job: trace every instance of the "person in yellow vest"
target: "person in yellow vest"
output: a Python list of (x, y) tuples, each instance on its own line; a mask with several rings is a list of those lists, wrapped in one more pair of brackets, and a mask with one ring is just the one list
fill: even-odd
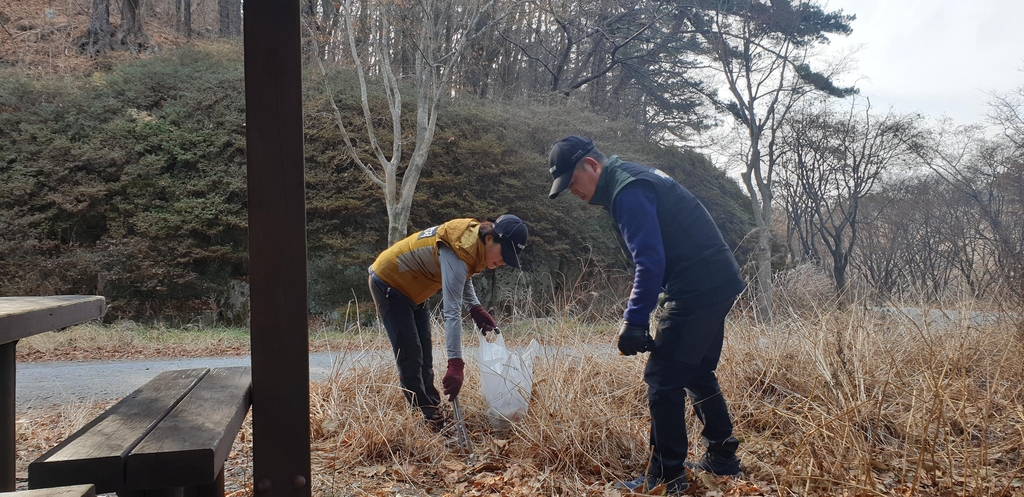
[(431, 344), (430, 313), (425, 303), (430, 296), (441, 290), (448, 364), (447, 371), (442, 380), (443, 391), (451, 402), (458, 395), (464, 380), (461, 340), (463, 310), (468, 312), (482, 333), (496, 329), (496, 321), (479, 303), (471, 279), (474, 274), (505, 265), (520, 269), (520, 255), (526, 246), (528, 232), (526, 224), (518, 217), (507, 213), (492, 222), (472, 219), (455, 219), (413, 234), (391, 246), (379, 255), (369, 270), (369, 286), (379, 317), (382, 321), (393, 348), (402, 386), (409, 402), (420, 410), (428, 422), (439, 424), (444, 420), (440, 410), (440, 396), (434, 384), (433, 359)]

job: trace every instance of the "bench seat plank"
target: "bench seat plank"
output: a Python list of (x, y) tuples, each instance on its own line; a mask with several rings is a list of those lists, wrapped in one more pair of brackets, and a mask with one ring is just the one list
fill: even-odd
[(94, 483), (99, 494), (124, 490), (125, 459), (129, 453), (186, 395), (207, 373), (207, 368), (163, 372), (106, 411), (67, 439), (29, 465), (29, 485), (32, 489), (84, 483)]
[(65, 486), (41, 489), (25, 490), (13, 492), (0, 492), (0, 497), (96, 497), (95, 485), (90, 484), (80, 484), (82, 485)]
[(152, 432), (148, 434), (127, 457), (126, 486), (128, 490), (203, 485), (215, 482), (220, 472), (249, 409), (251, 390), (251, 367), (214, 368)]

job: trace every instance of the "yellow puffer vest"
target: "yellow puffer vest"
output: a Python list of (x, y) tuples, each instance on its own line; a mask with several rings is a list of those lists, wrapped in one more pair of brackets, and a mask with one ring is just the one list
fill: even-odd
[(443, 243), (452, 249), (460, 259), (466, 263), (469, 270), (469, 277), (483, 270), (485, 266), (485, 253), (484, 244), (478, 237), (480, 223), (473, 219), (456, 219), (411, 235), (393, 245), (379, 255), (372, 266), (374, 273), (382, 280), (417, 304), (421, 304), (442, 287), (441, 273), (438, 258), (438, 243)]

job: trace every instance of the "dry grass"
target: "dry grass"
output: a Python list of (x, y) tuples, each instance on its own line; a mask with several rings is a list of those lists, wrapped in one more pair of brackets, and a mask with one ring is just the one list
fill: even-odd
[(729, 338), (728, 355), (720, 372), (749, 455), (744, 458), (748, 473), (798, 494), (819, 493), (993, 495), (1021, 494), (1022, 459), (1021, 454), (1024, 427), (1022, 345), (1015, 337), (1010, 322), (979, 326), (964, 322), (941, 326), (855, 309), (820, 313), (816, 318), (795, 320), (771, 326), (734, 326)]
[(170, 358), (244, 355), (249, 353), (249, 338), (246, 330), (227, 328), (191, 328), (177, 329), (160, 326), (142, 326), (129, 321), (107, 326), (92, 322), (58, 331), (40, 334), (21, 340), (17, 346), (18, 362), (50, 361), (148, 359), (166, 357)]
[[(241, 328), (187, 326), (178, 329), (159, 325), (141, 325), (127, 320), (110, 325), (103, 325), (93, 322), (32, 336), (20, 341), (17, 348), (17, 361), (22, 362), (103, 360), (125, 360), (236, 356), (250, 354), (249, 330)], [(355, 328), (341, 329), (319, 320), (310, 320), (309, 349), (314, 352), (384, 346), (386, 338), (360, 332)]]
[(89, 403), (76, 403), (35, 410), (25, 413), (19, 413), (16, 417), (16, 440), (18, 455), (18, 465), (19, 477), (23, 477), (29, 462), (56, 445), (112, 404), (114, 402), (91, 402)]
[[(812, 312), (813, 316), (794, 317), (766, 327), (737, 316), (730, 321), (727, 350), (719, 373), (736, 422), (747, 480), (694, 479), (694, 493), (734, 495), (1024, 495), (1024, 407), (1022, 348), (1011, 323), (952, 322), (942, 326), (856, 308)], [(506, 332), (519, 346), (538, 333), (549, 348), (562, 351), (537, 362), (530, 416), (506, 432), (492, 429), (478, 385), (478, 372), (471, 365), (462, 404), (479, 459), (468, 465), (458, 453), (450, 434), (432, 434), (404, 404), (390, 364), (341, 372), (332, 381), (314, 385), (312, 420), (316, 493), (332, 495), (491, 495), (615, 495), (611, 483), (637, 472), (646, 464), (648, 419), (642, 373), (643, 360), (612, 355), (613, 326), (592, 326), (568, 320), (537, 322), (523, 320)], [(691, 440), (697, 440), (699, 426), (690, 415)]]
[[(736, 423), (747, 480), (693, 478), (695, 495), (914, 495), (1024, 495), (1024, 366), (1019, 359), (1023, 350), (1010, 323), (954, 322), (941, 326), (855, 308), (813, 312), (807, 311), (765, 326), (734, 315), (728, 326), (726, 349), (719, 374)], [(641, 360), (613, 354), (614, 325), (590, 325), (570, 318), (534, 321), (523, 318), (505, 325), (509, 346), (524, 346), (531, 337), (539, 337), (549, 353), (535, 362), (535, 385), (528, 417), (506, 431), (492, 428), (479, 387), (479, 372), (470, 360), (462, 402), (477, 458), (469, 460), (459, 453), (452, 430), (434, 433), (406, 406), (391, 362), (369, 362), (333, 374), (331, 380), (311, 385), (313, 486), (315, 495), (617, 495), (611, 484), (638, 471), (646, 464), (648, 418)], [(22, 413), (18, 426), (20, 467), (98, 412), (99, 406), (72, 406), (59, 413)], [(228, 463), (228, 487), (236, 493), (251, 496), (251, 430), (246, 424)], [(364, 330), (362, 348), (376, 350), (387, 346), (379, 330)], [(688, 416), (693, 441), (697, 439), (698, 422)], [(434, 370), (441, 374), (443, 360), (438, 357)], [(474, 346), (475, 337), (467, 335), (465, 346)], [(440, 333), (434, 350), (442, 350)]]
[[(644, 392), (637, 380), (642, 362), (606, 359), (607, 351), (600, 352), (601, 361), (586, 353), (587, 344), (566, 335), (547, 344), (561, 346), (564, 352), (556, 352), (534, 363), (536, 380), (528, 419), (505, 430), (493, 428), (479, 385), (479, 372), (472, 361), (467, 369), (466, 387), (460, 397), (477, 458), (468, 462), (459, 452), (451, 427), (437, 434), (425, 427), (415, 412), (408, 408), (400, 391), (392, 363), (376, 364), (338, 372), (330, 381), (314, 384), (311, 411), (315, 470), (314, 487), (317, 493), (345, 495), (375, 495), (379, 492), (416, 490), (412, 495), (488, 495), (496, 492), (502, 495), (602, 495), (606, 484), (603, 477), (625, 474), (636, 468), (635, 454), (641, 454), (647, 449), (640, 432), (645, 422)], [(509, 329), (507, 335), (525, 336)], [(441, 371), (441, 359), (434, 369)]]

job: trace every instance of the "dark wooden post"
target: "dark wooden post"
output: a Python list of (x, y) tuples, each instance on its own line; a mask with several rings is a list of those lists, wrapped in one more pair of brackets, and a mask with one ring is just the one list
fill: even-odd
[(305, 224), (302, 126), (300, 30), (300, 8), (298, 0), (245, 0), (244, 41), (249, 231), (254, 491), (257, 496), (310, 497), (309, 361), (308, 352)]

